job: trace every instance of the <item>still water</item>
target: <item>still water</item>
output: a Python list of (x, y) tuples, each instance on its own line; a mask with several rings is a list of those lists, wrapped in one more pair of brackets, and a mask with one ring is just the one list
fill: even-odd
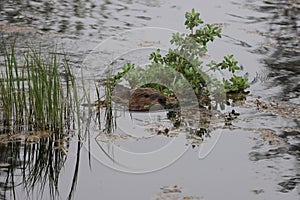
[[(155, 27), (184, 32), (184, 13), (194, 8), (201, 13), (202, 19), (207, 23), (218, 23), (223, 27), (222, 37), (209, 46), (209, 57), (219, 61), (225, 55), (234, 54), (251, 81), (250, 94), (245, 103), (237, 104), (233, 108), (241, 114), (231, 127), (222, 127), (214, 140), (217, 142), (212, 151), (208, 151), (204, 157), (199, 156), (200, 147), (191, 147), (181, 134), (172, 138), (161, 136), (135, 135), (141, 139), (129, 138), (117, 138), (114, 149), (108, 150), (110, 145), (100, 144), (109, 155), (119, 156), (132, 166), (138, 166), (135, 170), (149, 166), (153, 166), (160, 170), (138, 173), (127, 172), (116, 162), (99, 150), (99, 143), (93, 140), (90, 144), (75, 135), (64, 142), (66, 151), (57, 148), (46, 138), (36, 144), (26, 145), (17, 142), (7, 143), (0, 143), (0, 199), (7, 199), (97, 199), (205, 199), (209, 200), (226, 199), (299, 199), (300, 193), (300, 110), (300, 49), (299, 45), (300, 5), (299, 0), (264, 1), (260, 0), (227, 0), (203, 1), (157, 0), (149, 1), (136, 0), (44, 1), (0, 1), (0, 32), (4, 37), (17, 36), (18, 49), (23, 49), (27, 44), (40, 45), (46, 49), (56, 44), (63, 48), (75, 72), (81, 71), (82, 64), (88, 56), (92, 55), (97, 45), (115, 35), (122, 34), (126, 31), (147, 27)], [(165, 154), (170, 156), (157, 155), (144, 161), (142, 166), (132, 162), (136, 159), (126, 158), (116, 147), (120, 147), (128, 151), (143, 153), (160, 149), (171, 142), (175, 148)], [(100, 65), (86, 66), (82, 72), (88, 79), (92, 75), (101, 77), (105, 69)], [(150, 34), (149, 38), (136, 36), (136, 40), (144, 40), (144, 45), (157, 44), (157, 34)], [(133, 62), (139, 62), (142, 57), (150, 54), (146, 51), (133, 53)], [(165, 113), (153, 113), (143, 121), (156, 118), (164, 122)], [(87, 135), (95, 136), (100, 132), (96, 127), (90, 127)], [(159, 168), (155, 164), (171, 158), (173, 155), (175, 162), (171, 161)], [(118, 123), (129, 124), (129, 115)], [(178, 147), (183, 154), (177, 155)], [(108, 53), (106, 59), (112, 59)], [(159, 45), (164, 45), (164, 39)]]

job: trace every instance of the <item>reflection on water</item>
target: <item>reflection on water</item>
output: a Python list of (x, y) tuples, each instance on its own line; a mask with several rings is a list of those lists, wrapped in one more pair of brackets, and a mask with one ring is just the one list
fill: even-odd
[[(280, 174), (281, 180), (277, 183), (280, 187), (278, 190), (285, 193), (293, 191), (299, 186), (300, 180), (299, 172), (300, 160), (299, 148), (300, 142), (300, 123), (299, 119), (300, 113), (300, 108), (298, 104), (295, 104), (284, 101), (275, 101), (267, 103), (257, 99), (253, 101), (248, 101), (252, 111), (248, 112), (251, 113), (241, 117), (241, 121), (237, 122), (236, 125), (241, 128), (258, 133), (256, 140), (255, 138), (257, 144), (253, 147), (253, 151), (249, 153), (249, 159), (257, 164), (264, 163), (271, 169), (276, 169), (277, 174)], [(287, 165), (283, 167), (276, 166), (281, 162), (280, 166), (290, 162), (294, 164), (291, 166)], [(252, 109), (256, 107), (256, 111)]]
[(43, 0), (41, 1), (4, 1), (0, 3), (0, 12), (1, 16), (0, 21), (0, 25), (13, 24), (24, 27), (31, 27), (33, 32), (40, 31), (41, 34), (48, 32), (59, 33), (63, 34), (66, 37), (73, 35), (85, 37), (98, 37), (107, 36), (122, 30), (126, 30), (132, 27), (142, 26), (146, 24), (143, 22), (151, 19), (151, 17), (146, 15), (145, 13), (148, 8), (159, 6), (159, 1), (140, 1), (122, 0), (124, 1), (109, 0), (95, 1), (97, 0), (85, 1), (78, 0), (74, 1), (61, 1), (55, 0), (49, 1)]
[[(60, 173), (63, 168), (67, 157), (67, 153), (69, 145), (69, 141), (65, 136), (58, 134), (54, 134), (50, 137), (42, 138), (33, 137), (35, 142), (24, 142), (21, 135), (19, 138), (12, 140), (1, 134), (0, 149), (0, 199), (17, 199), (24, 198), (25, 194), (39, 199), (44, 199), (44, 192), (52, 199), (57, 199), (59, 196), (59, 191)], [(77, 179), (78, 167), (76, 167), (73, 175), (69, 195), (71, 197), (75, 188)], [(78, 145), (77, 159), (76, 166), (79, 165), (80, 147)], [(20, 190), (24, 192), (24, 194), (20, 193)]]
[(264, 1), (263, 3), (260, 1), (249, 1), (247, 4), (250, 8), (266, 15), (264, 18), (252, 16), (248, 18), (249, 22), (258, 24), (261, 23), (265, 24), (267, 29), (260, 32), (266, 39), (266, 41), (257, 51), (262, 54), (266, 55), (262, 61), (270, 71), (268, 76), (271, 80), (269, 82), (271, 88), (280, 87), (279, 91), (275, 91), (272, 97), (280, 100), (291, 101), (300, 104), (300, 45), (299, 28), (300, 26), (300, 8), (299, 1), (295, 0), (284, 0), (280, 1)]
[[(266, 80), (267, 90), (273, 91), (268, 97), (274, 99), (286, 101), (287, 103), (282, 102), (285, 108), (291, 115), (295, 114), (293, 120), (294, 126), (300, 128), (300, 115), (299, 111), (294, 112), (290, 109), (294, 106), (298, 107), (300, 103), (300, 39), (299, 35), (300, 21), (300, 5), (298, 0), (284, 0), (280, 1), (247, 1), (247, 6), (256, 11), (265, 14), (264, 18), (252, 16), (247, 18), (251, 23), (258, 24), (262, 23), (266, 25), (266, 30), (258, 32), (265, 37), (265, 42), (257, 51), (257, 52), (265, 55), (262, 61), (269, 71), (268, 78), (270, 80)], [(287, 146), (270, 149), (264, 152), (252, 152), (250, 157), (256, 160), (265, 159), (271, 159), (277, 157), (282, 157), (283, 159), (288, 155), (295, 158), (295, 169), (300, 169), (300, 156), (299, 152), (300, 140), (300, 131), (291, 129), (293, 130), (283, 130), (279, 131), (279, 137), (285, 141)], [(286, 192), (293, 191), (300, 183), (300, 177), (299, 170), (289, 170), (294, 173), (285, 176), (284, 181), (278, 183), (281, 187), (280, 192)], [(291, 105), (287, 102), (293, 102), (297, 105)], [(272, 129), (277, 130), (274, 126)]]
[[(31, 0), (27, 1), (0, 1), (0, 31), (3, 36), (20, 34), (21, 39), (25, 40), (29, 38), (34, 42), (43, 40), (51, 44), (53, 38), (63, 38), (71, 52), (71, 62), (82, 56), (95, 45), (93, 42), (135, 27), (143, 27), (149, 25), (153, 19), (165, 20), (164, 25), (182, 20), (179, 16), (172, 16), (168, 18), (168, 13), (175, 13), (174, 8), (170, 5), (161, 8), (166, 1), (108, 0), (71, 1), (45, 0), (35, 1)], [(242, 1), (215, 1), (218, 5), (210, 6), (210, 12), (217, 14), (228, 7), (228, 15), (245, 21), (243, 27), (247, 29), (247, 25), (263, 27), (255, 32), (264, 38), (264, 42), (251, 53), (261, 55), (261, 68), (266, 67), (266, 73), (258, 83), (263, 98), (282, 100), (280, 106), (292, 114), (288, 109), (292, 106), (298, 106), (300, 102), (300, 64), (299, 14), (300, 6), (298, 0), (281, 0), (275, 1), (246, 0)], [(62, 194), (67, 197), (72, 198), (81, 193), (75, 193), (79, 175), (79, 161), (85, 157), (80, 157), (81, 143), (76, 141), (75, 165), (65, 165), (68, 158), (74, 156), (66, 153), (57, 146), (57, 140), (63, 139), (63, 136), (55, 136), (51, 138), (45, 138), (36, 143), (25, 143), (18, 141), (10, 143), (0, 143), (0, 199), (20, 199), (26, 192), (29, 196), (58, 199), (62, 173), (72, 171), (68, 177), (69, 184), (61, 190), (68, 190)], [(249, 109), (241, 113), (241, 122), (236, 124), (240, 133), (245, 133), (241, 124), (245, 123), (247, 129), (263, 136), (268, 141), (254, 147), (249, 154), (249, 159), (257, 165), (263, 163), (267, 165), (261, 170), (270, 169), (268, 177), (273, 177), (273, 174), (279, 174), (276, 180), (272, 179), (279, 186), (279, 193), (292, 193), (299, 187), (300, 177), (300, 148), (300, 129), (299, 116), (296, 111), (292, 117), (283, 116), (276, 112), (276, 102), (273, 110), (261, 107), (258, 111), (253, 103)], [(253, 44), (248, 43), (233, 35), (230, 42), (245, 48), (253, 48)], [(102, 184), (102, 190), (91, 192), (90, 196), (106, 194), (107, 198), (115, 192), (116, 188), (111, 187), (109, 192)], [(153, 140), (147, 144), (135, 141), (135, 148), (152, 147)], [(122, 187), (131, 192), (139, 193), (135, 189), (130, 190), (127, 177)], [(138, 187), (143, 180), (138, 177), (132, 184)], [(222, 180), (222, 190), (228, 190), (229, 184)], [(175, 1), (178, 5), (178, 9), (188, 6), (180, 1)], [(200, 8), (199, 1), (191, 1), (191, 6)], [(231, 9), (235, 9), (240, 6), (235, 16), (231, 15)], [(279, 146), (266, 146), (274, 141), (278, 141)], [(87, 171), (82, 171), (81, 180), (86, 176), (88, 169), (84, 169)], [(209, 190), (206, 194), (208, 196), (213, 195), (217, 192)], [(252, 10), (253, 14), (244, 15), (245, 10)], [(191, 172), (193, 178), (200, 172), (196, 168), (195, 173)], [(64, 141), (65, 149), (68, 150), (69, 141)], [(191, 185), (190, 190), (198, 192), (200, 188), (194, 188)], [(270, 196), (276, 198), (277, 194), (269, 191)], [(223, 160), (227, 155), (222, 154), (218, 159)], [(294, 163), (293, 167), (284, 165), (290, 162)], [(157, 180), (152, 182), (158, 189), (161, 185), (157, 186)], [(178, 172), (174, 172), (170, 177), (175, 178)], [(197, 166), (197, 161), (193, 160), (191, 165)], [(253, 199), (258, 196), (245, 196), (249, 199)], [(203, 184), (200, 182), (192, 182), (193, 185)], [(217, 165), (222, 167), (224, 163), (220, 161)], [(152, 9), (158, 9), (160, 13), (155, 13)], [(93, 182), (93, 185), (99, 184), (99, 180)], [(86, 196), (85, 189), (80, 196)], [(119, 181), (119, 177), (114, 177), (114, 181)], [(297, 104), (284, 104), (290, 101)], [(233, 146), (230, 140), (228, 149)], [(147, 189), (138, 188), (144, 193)], [(175, 180), (180, 183), (184, 178)], [(204, 187), (210, 183), (206, 180)], [(148, 184), (149, 177), (145, 176)], [(93, 181), (93, 175), (89, 181)], [(229, 19), (226, 23), (231, 24)], [(219, 183), (215, 182), (212, 187)], [(110, 181), (111, 177), (106, 179)], [(241, 176), (245, 173), (241, 172)], [(256, 184), (256, 180), (252, 181)]]

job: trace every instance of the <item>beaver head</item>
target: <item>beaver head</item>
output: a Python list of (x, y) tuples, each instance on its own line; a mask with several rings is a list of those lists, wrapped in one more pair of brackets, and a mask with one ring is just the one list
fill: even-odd
[(134, 90), (133, 90), (130, 97), (129, 104), (129, 110), (134, 111), (149, 111), (150, 109), (154, 109), (161, 108), (161, 106), (165, 107), (166, 105), (166, 97), (151, 88), (138, 88)]

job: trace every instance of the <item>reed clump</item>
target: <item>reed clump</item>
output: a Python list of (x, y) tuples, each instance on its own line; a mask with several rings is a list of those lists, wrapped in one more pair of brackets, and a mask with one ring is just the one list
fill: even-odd
[(15, 41), (8, 44), (2, 41), (2, 45), (1, 52), (3, 64), (0, 68), (0, 101), (1, 105), (0, 114), (1, 132), (8, 133), (48, 130), (62, 133), (66, 130), (70, 129), (76, 117), (77, 103), (77, 92), (74, 78), (71, 72), (70, 67), (66, 61), (60, 59), (57, 52), (41, 53), (41, 49), (36, 49), (28, 47), (21, 55), (16, 56), (15, 45)]

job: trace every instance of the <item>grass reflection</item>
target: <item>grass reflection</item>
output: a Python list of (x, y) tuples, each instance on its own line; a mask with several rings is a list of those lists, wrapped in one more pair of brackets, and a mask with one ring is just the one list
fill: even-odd
[[(16, 40), (5, 40), (3, 38), (1, 45), (2, 64), (0, 70), (0, 144), (0, 199), (20, 199), (19, 195), (26, 192), (28, 198), (34, 197), (38, 199), (43, 199), (48, 196), (51, 199), (60, 199), (59, 182), (62, 170), (66, 161), (68, 149), (70, 145), (70, 138), (74, 136), (74, 131), (77, 127), (80, 135), (79, 107), (79, 103), (75, 81), (68, 64), (65, 58), (60, 59), (56, 50), (44, 53), (39, 49), (29, 47), (23, 52), (16, 52)], [(81, 146), (78, 138), (77, 160), (69, 195), (70, 200), (77, 182), (80, 150)]]
[[(53, 134), (51, 137), (43, 138), (34, 143), (14, 142), (10, 142), (6, 144), (0, 144), (0, 159), (1, 164), (0, 171), (0, 199), (19, 199), (20, 191), (24, 190), (27, 194), (27, 198), (35, 197), (38, 199), (43, 199), (48, 196), (51, 199), (59, 199), (60, 197), (59, 188), (60, 176), (67, 158), (66, 152), (65, 152), (69, 145), (69, 140), (61, 134)], [(69, 193), (68, 195), (68, 199), (72, 199), (73, 194), (76, 187), (78, 175), (81, 143), (78, 141), (77, 150), (76, 161)]]

